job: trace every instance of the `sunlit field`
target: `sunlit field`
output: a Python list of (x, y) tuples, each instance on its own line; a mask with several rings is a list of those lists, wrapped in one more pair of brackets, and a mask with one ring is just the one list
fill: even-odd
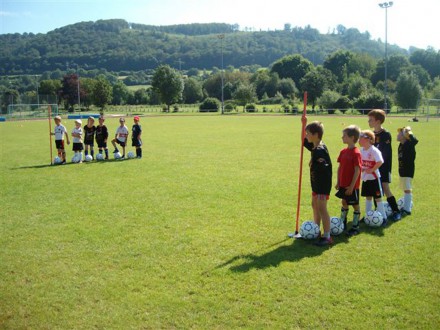
[[(200, 329), (434, 329), (439, 327), (439, 230), (440, 121), (435, 119), (408, 123), (408, 118), (389, 117), (384, 125), (392, 132), (394, 157), (392, 190), (398, 199), (403, 195), (398, 185), (396, 129), (410, 124), (418, 139), (413, 214), (384, 228), (370, 229), (361, 224), (361, 234), (349, 239), (344, 235), (337, 236), (331, 248), (315, 247), (311, 241), (290, 239), (287, 234), (295, 230), (300, 150), (301, 117), (290, 115), (141, 116), (144, 143), (142, 159), (51, 166), (47, 120), (0, 122), (0, 247), (0, 329), (87, 329), (91, 328)], [(367, 116), (310, 116), (309, 120), (322, 120), (325, 127), (324, 139), (332, 157), (335, 180), (338, 152), (344, 147), (341, 141), (342, 129), (352, 123), (367, 129)], [(301, 207), (301, 222), (312, 218), (308, 163), (310, 155), (305, 151)], [(332, 194), (328, 207), (332, 216), (340, 216), (340, 201)], [(106, 122), (112, 137), (118, 124), (116, 118), (108, 118)], [(74, 120), (63, 119), (70, 133)], [(73, 157), (70, 145), (67, 150), (67, 160)], [(127, 123), (130, 129), (133, 121), (129, 117)]]

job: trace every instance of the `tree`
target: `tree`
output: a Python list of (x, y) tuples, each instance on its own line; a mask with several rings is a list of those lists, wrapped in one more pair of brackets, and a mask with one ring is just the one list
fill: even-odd
[(349, 98), (354, 99), (365, 93), (370, 89), (372, 88), (371, 83), (370, 81), (362, 77), (358, 74), (355, 74), (350, 77), (347, 82), (348, 82), (347, 93), (349, 97)]
[(329, 70), (336, 76), (339, 83), (341, 83), (348, 75), (348, 67), (351, 60), (354, 56), (353, 52), (340, 50), (329, 55), (324, 62), (323, 67)]
[(200, 102), (203, 98), (203, 92), (201, 83), (197, 80), (193, 78), (189, 78), (184, 81), (183, 99), (186, 104), (192, 104)]
[(160, 96), (161, 101), (167, 105), (167, 111), (169, 112), (170, 105), (177, 102), (181, 100), (184, 87), (184, 83), (182, 78), (180, 74), (174, 69), (167, 65), (160, 65), (155, 71), (152, 80), (152, 87)]
[(404, 72), (397, 78), (396, 89), (396, 101), (398, 105), (404, 109), (416, 109), (421, 99), (422, 95), (422, 90), (417, 77), (414, 73), (408, 73)]
[(324, 77), (319, 74), (317, 70), (313, 70), (306, 74), (301, 80), (301, 86), (302, 92), (308, 91), (308, 98), (312, 103), (312, 109), (315, 109), (316, 101), (322, 94), (326, 86), (326, 82)]
[(295, 83), (297, 87), (301, 89), (300, 80), (309, 72), (313, 69), (313, 64), (308, 60), (298, 54), (286, 56), (282, 58), (277, 61), (272, 65), (271, 72), (277, 73), (280, 78), (291, 78)]
[(127, 103), (128, 101), (129, 92), (127, 86), (121, 81), (117, 81), (112, 87), (112, 96), (113, 96), (112, 100), (112, 104), (117, 105), (121, 105)]
[(60, 80), (56, 79), (49, 79), (47, 80), (42, 80), (39, 85), (39, 93), (42, 95), (58, 95), (58, 94), (62, 87), (62, 84)]
[(290, 78), (285, 78), (280, 80), (278, 86), (278, 90), (282, 95), (284, 98), (288, 98), (293, 99), (295, 95), (298, 91), (293, 80)]
[[(399, 75), (403, 69), (409, 67), (410, 65), (408, 58), (402, 55), (391, 55), (387, 62), (387, 79), (394, 81), (396, 81)], [(377, 64), (376, 69), (371, 78), (373, 85), (376, 85), (379, 81), (384, 79), (385, 65), (385, 60), (380, 60)]]
[[(81, 99), (85, 97), (85, 93), (83, 88), (82, 88), (81, 84), (78, 80), (78, 74), (70, 74), (63, 77), (62, 86), (62, 94), (61, 92), (62, 97), (65, 101), (69, 107), (69, 111), (73, 111), (73, 105), (78, 104)], [(79, 93), (78, 91), (79, 88)]]
[(257, 98), (254, 86), (250, 84), (240, 84), (236, 90), (233, 95), (233, 98), (239, 106), (240, 105), (244, 106), (248, 103), (252, 102)]
[(93, 94), (94, 104), (102, 109), (108, 104), (111, 102), (112, 98), (112, 87), (110, 84), (104, 77), (100, 76), (96, 81), (93, 90)]
[(319, 97), (318, 102), (319, 105), (328, 110), (329, 115), (330, 114), (334, 113), (335, 109), (335, 103), (340, 99), (341, 95), (335, 91), (331, 91), (327, 90), (322, 93), (321, 97)]

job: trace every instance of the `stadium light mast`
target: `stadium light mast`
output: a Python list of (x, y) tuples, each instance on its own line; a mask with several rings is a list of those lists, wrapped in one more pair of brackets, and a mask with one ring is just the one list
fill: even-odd
[(384, 111), (387, 112), (387, 106), (388, 108), (387, 101), (387, 64), (388, 60), (387, 41), (387, 24), (388, 26), (387, 19), (387, 11), (393, 4), (392, 0), (391, 2), (387, 2), (379, 3), (380, 8), (386, 9), (385, 10), (385, 53), (384, 66), (385, 64), (384, 73)]
[(79, 72), (79, 68), (77, 64), (77, 95), (79, 110), (81, 113), (81, 109), (80, 102), (81, 102), (80, 95), (80, 83)]
[(225, 37), (225, 34), (220, 34), (216, 36), (221, 40), (221, 113), (223, 116), (224, 112), (224, 70), (223, 51), (223, 41)]
[(36, 88), (37, 104), (38, 108), (37, 108), (38, 110), (40, 105), (39, 96), (39, 86), (38, 75), (35, 75), (36, 81)]

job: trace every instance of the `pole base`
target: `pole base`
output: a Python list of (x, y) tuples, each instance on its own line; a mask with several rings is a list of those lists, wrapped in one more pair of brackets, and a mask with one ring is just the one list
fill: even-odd
[(294, 233), (288, 233), (288, 236), (289, 238), (302, 239), (302, 237), (300, 233), (296, 232)]

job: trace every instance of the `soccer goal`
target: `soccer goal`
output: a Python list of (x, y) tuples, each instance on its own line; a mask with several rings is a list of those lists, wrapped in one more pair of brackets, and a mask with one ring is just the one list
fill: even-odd
[(440, 99), (424, 99), (424, 113), (426, 107), (426, 121), (429, 121), (429, 117), (432, 116), (436, 116), (437, 118), (440, 114)]
[(48, 118), (48, 108), (51, 107), (51, 111), (52, 115), (58, 115), (58, 104), (34, 104), (23, 103), (19, 104), (9, 104), (7, 110), (7, 115), (8, 119), (19, 119)]

